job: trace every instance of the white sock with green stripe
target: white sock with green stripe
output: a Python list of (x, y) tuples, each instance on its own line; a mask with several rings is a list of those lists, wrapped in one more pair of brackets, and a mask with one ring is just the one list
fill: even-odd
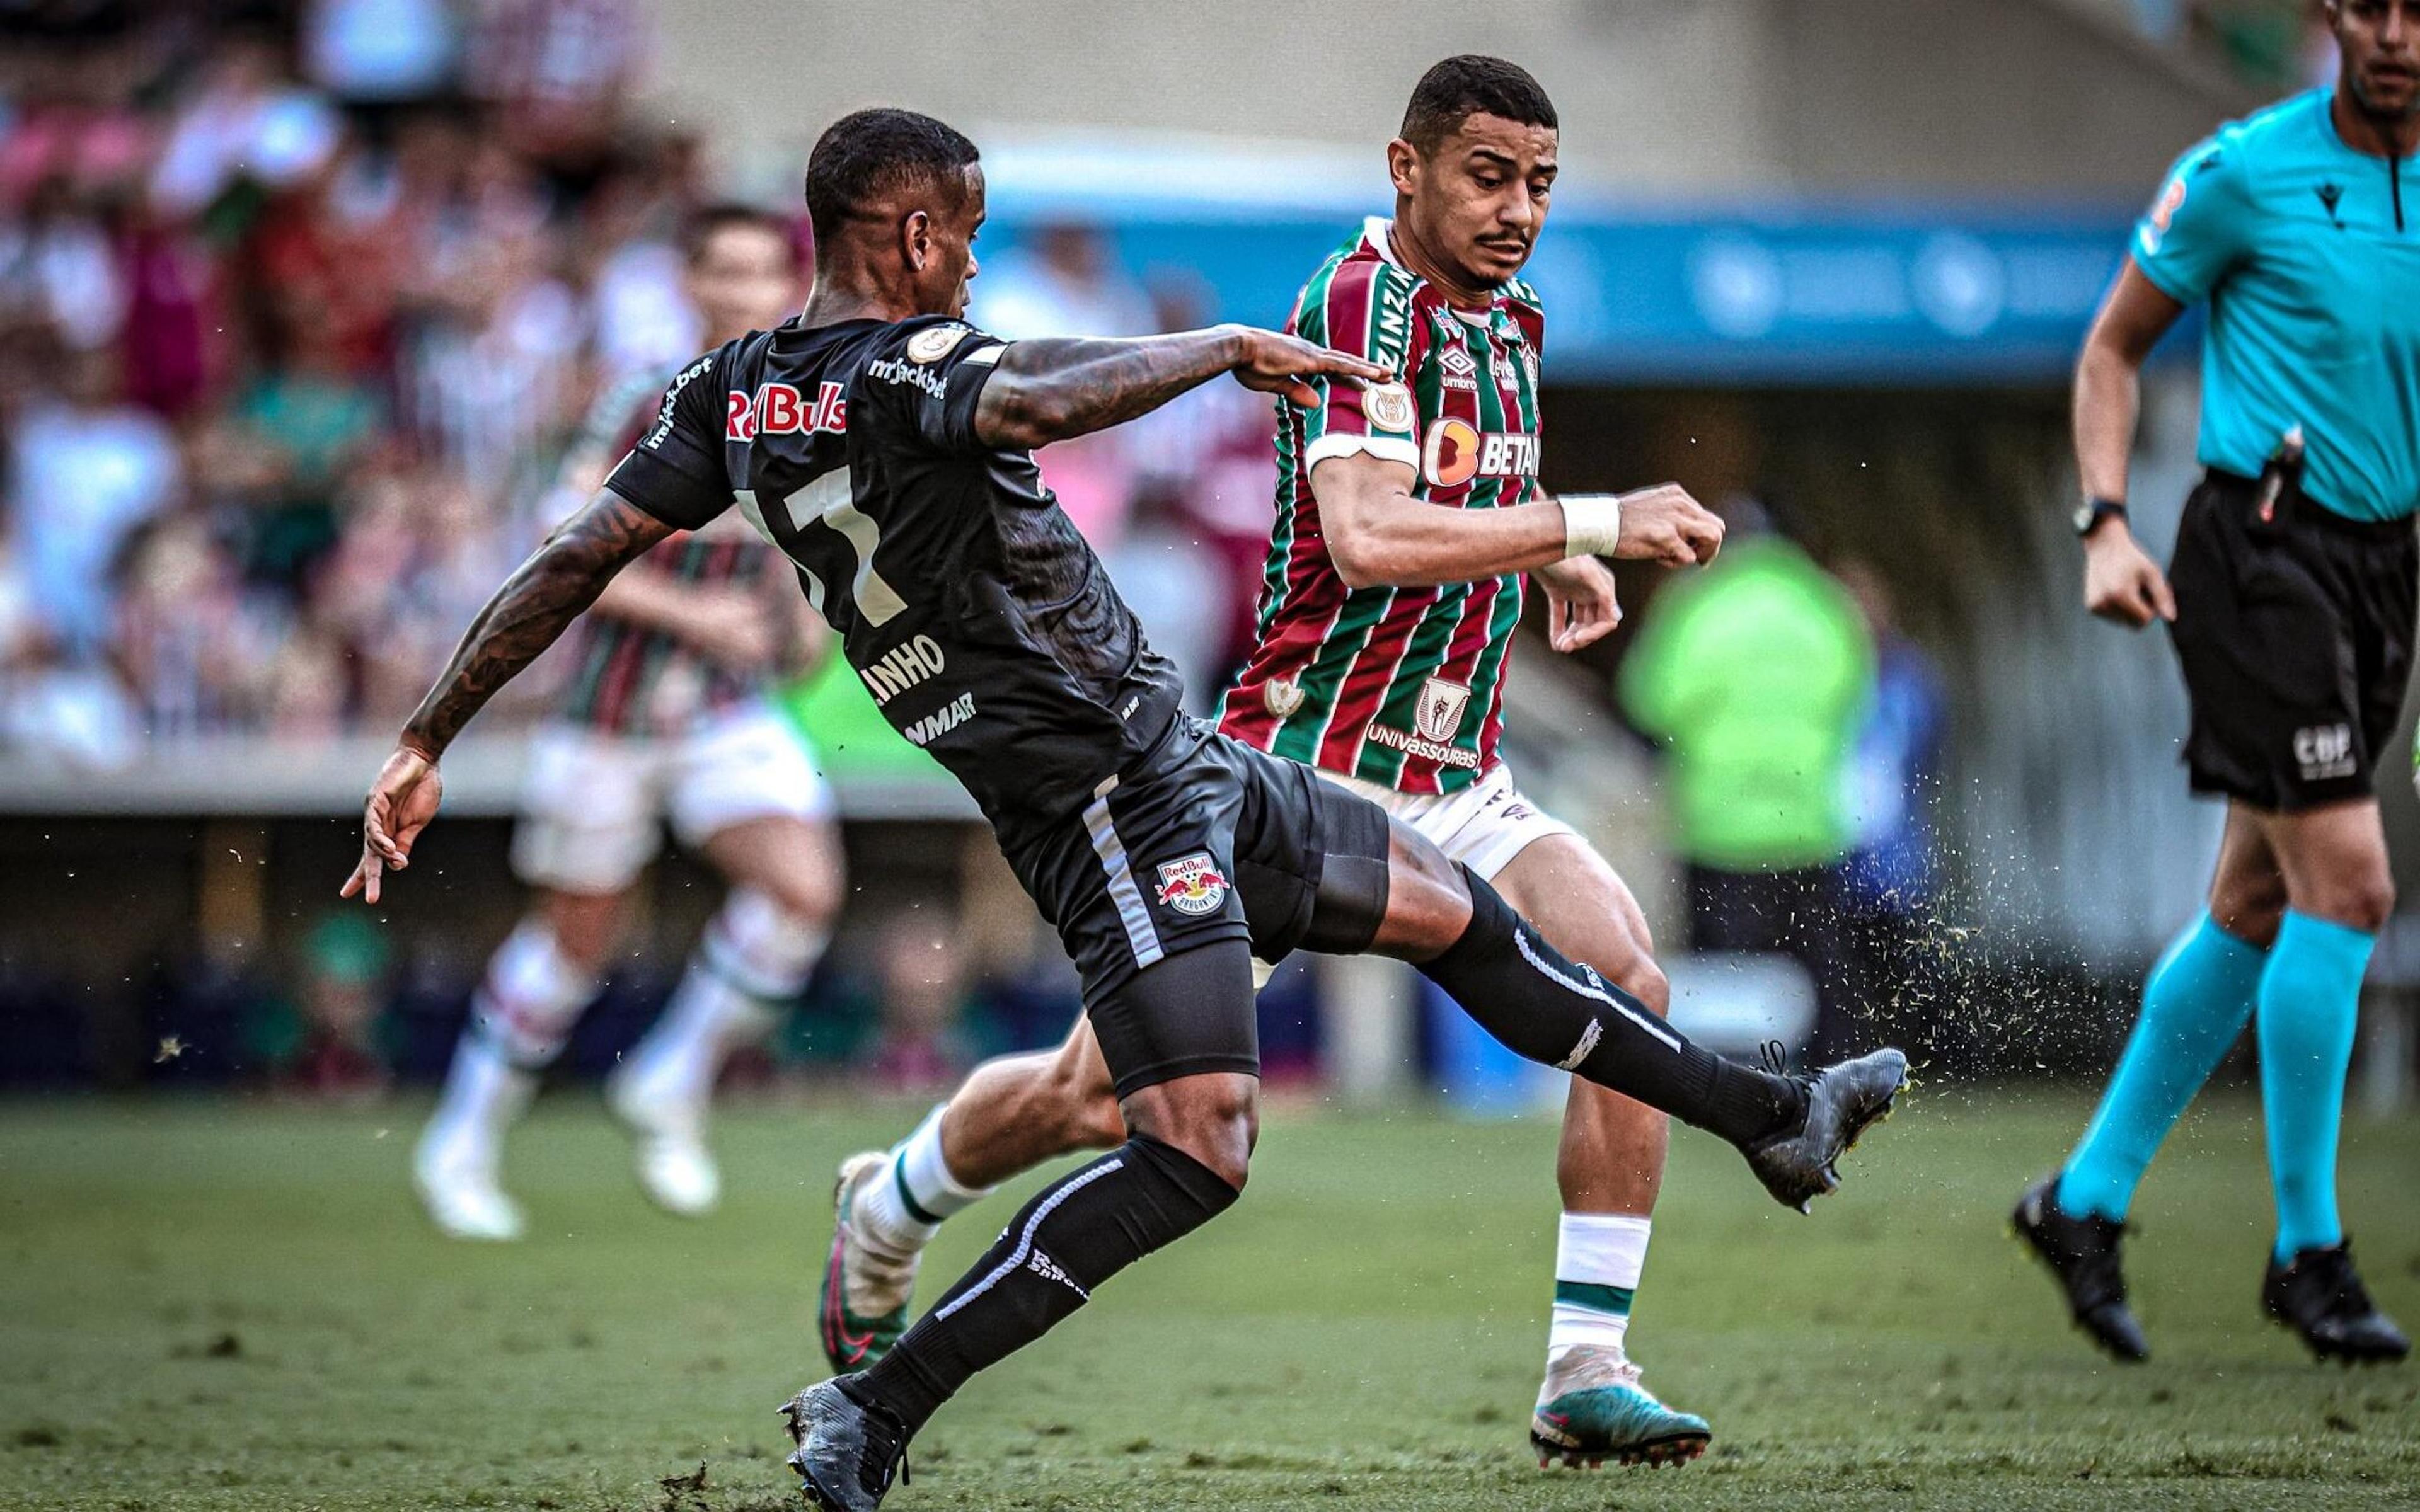
[(942, 1151), (940, 1129), (945, 1104), (936, 1107), (914, 1132), (890, 1150), (890, 1167), (885, 1179), (864, 1182), (854, 1205), (853, 1219), (866, 1235), (889, 1249), (908, 1254), (922, 1248), (934, 1236), (942, 1221), (988, 1196), (991, 1190), (964, 1187), (950, 1172)]
[(1634, 1294), (1638, 1285), (1651, 1231), (1651, 1220), (1645, 1216), (1565, 1212), (1559, 1221), (1555, 1298), (1550, 1327), (1547, 1359), (1550, 1372), (1573, 1349), (1587, 1345), (1622, 1350)]

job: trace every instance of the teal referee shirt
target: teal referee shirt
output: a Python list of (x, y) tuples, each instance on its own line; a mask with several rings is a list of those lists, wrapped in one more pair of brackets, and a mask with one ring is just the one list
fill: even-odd
[(2288, 427), (2302, 426), (2306, 443), (2305, 493), (2317, 502), (2354, 520), (2390, 520), (2411, 517), (2420, 505), (2420, 155), (2395, 160), (2358, 151), (2339, 138), (2330, 113), (2330, 90), (2320, 89), (2294, 98), (2224, 129), (2184, 155), (2133, 235), (2133, 258), (2153, 284), (2182, 303), (2211, 302), (2198, 455), (2203, 465), (2256, 476)]

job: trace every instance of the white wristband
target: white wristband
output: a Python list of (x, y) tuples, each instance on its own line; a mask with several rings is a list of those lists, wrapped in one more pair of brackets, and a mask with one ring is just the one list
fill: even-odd
[(1621, 507), (1619, 496), (1600, 494), (1558, 496), (1565, 519), (1566, 557), (1586, 555), (1613, 556), (1620, 538)]

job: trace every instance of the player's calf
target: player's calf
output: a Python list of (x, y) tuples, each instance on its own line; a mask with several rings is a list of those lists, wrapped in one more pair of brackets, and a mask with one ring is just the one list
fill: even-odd
[[(1589, 967), (1568, 961), (1506, 904), (1486, 881), (1461, 870), (1468, 919), (1451, 944), (1424, 959), (1391, 899), (1384, 938), (1412, 959), (1489, 1032), (1518, 1054), (1580, 1076), (1717, 1134), (1738, 1147), (1776, 1199), (1797, 1210), (1838, 1185), (1837, 1161), (1872, 1123), (1886, 1116), (1906, 1077), (1905, 1057), (1886, 1049), (1810, 1075), (1787, 1076), (1719, 1057), (1695, 1044)], [(1424, 865), (1412, 870), (1413, 915), (1432, 923), (1449, 915), (1420, 894), (1434, 892)], [(1435, 850), (1411, 836), (1413, 849)]]

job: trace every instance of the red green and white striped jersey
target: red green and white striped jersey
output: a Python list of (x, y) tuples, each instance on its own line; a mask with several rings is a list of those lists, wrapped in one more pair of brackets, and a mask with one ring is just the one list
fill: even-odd
[[(702, 654), (672, 633), (608, 615), (583, 614), (569, 651), (571, 671), (557, 706), (556, 717), (600, 733), (627, 736), (661, 736), (677, 733), (698, 717), (743, 704), (763, 695), (767, 681), (759, 671), (736, 670)], [(735, 513), (700, 531), (673, 533), (622, 570), (627, 577), (657, 576), (690, 586), (736, 585), (763, 580), (774, 562), (773, 549)], [(643, 376), (608, 390), (593, 407), (570, 453), (618, 460), (657, 420), (666, 393), (663, 376)]]
[(1459, 311), (1392, 255), (1389, 222), (1374, 217), (1319, 269), (1301, 293), (1288, 330), (1392, 368), (1401, 381), (1367, 387), (1320, 382), (1321, 406), (1279, 405), (1277, 523), (1261, 592), (1256, 649), (1223, 702), (1219, 727), (1229, 735), (1278, 755), (1419, 795), (1460, 791), (1496, 764), (1502, 687), (1525, 583), (1518, 573), (1442, 586), (1349, 588), (1332, 567), (1310, 476), (1319, 460), (1363, 452), (1416, 469), (1415, 498), (1438, 506), (1481, 510), (1530, 501), (1537, 494), (1542, 309), (1535, 291), (1518, 280), (1498, 287), (1485, 314)]

